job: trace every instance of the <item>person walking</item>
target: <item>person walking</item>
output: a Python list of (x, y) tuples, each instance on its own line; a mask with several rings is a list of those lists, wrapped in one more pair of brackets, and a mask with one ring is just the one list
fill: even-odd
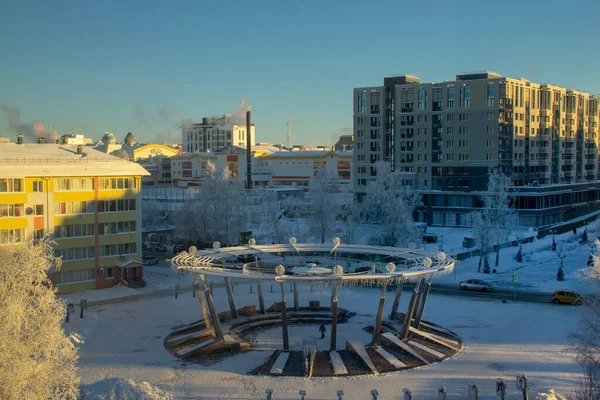
[(319, 332), (321, 333), (321, 339), (324, 339), (325, 337), (326, 328), (325, 328), (324, 324), (321, 324), (319, 328)]

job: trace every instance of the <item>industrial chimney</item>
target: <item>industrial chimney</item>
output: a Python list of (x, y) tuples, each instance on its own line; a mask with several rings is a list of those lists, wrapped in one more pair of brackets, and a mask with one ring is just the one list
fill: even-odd
[(23, 144), (23, 134), (18, 134), (17, 139), (17, 143), (21, 145)]
[(83, 151), (83, 144), (82, 146), (81, 144), (77, 146), (77, 153), (78, 155), (82, 155)]
[(252, 189), (252, 184), (251, 163), (252, 159), (251, 154), (251, 111), (246, 111), (246, 137), (247, 145), (246, 143), (247, 155), (247, 180), (246, 189)]

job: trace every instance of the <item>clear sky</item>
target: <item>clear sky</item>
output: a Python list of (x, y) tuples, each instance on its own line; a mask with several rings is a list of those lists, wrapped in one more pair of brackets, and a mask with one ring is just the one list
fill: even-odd
[(39, 121), (62, 134), (80, 132), (97, 139), (108, 130), (121, 139), (130, 130), (143, 142), (170, 137), (181, 141), (180, 122), (230, 112), (244, 97), (252, 106), (258, 141), (286, 143), (286, 120), (292, 121), (292, 143), (332, 144), (332, 137), (352, 131), (352, 88), (381, 85), (385, 75), (413, 74), (428, 82), (453, 79), (458, 72), (489, 70), (513, 77), (524, 77), (538, 83), (549, 83), (600, 94), (599, 1), (510, 0), (494, 1), (471, 0), (387, 1), (288, 1), (284, 0), (230, 1), (54, 1), (2, 0), (0, 6), (0, 135), (13, 137), (8, 110), (19, 110), (22, 125)]

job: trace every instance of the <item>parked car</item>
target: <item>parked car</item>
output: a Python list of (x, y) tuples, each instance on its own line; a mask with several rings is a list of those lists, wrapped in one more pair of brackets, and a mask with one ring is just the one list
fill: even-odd
[(165, 252), (167, 251), (167, 247), (164, 245), (159, 243), (153, 242), (154, 243), (150, 243), (150, 249), (156, 252)]
[(493, 290), (493, 288), (492, 284), (483, 280), (477, 279), (472, 279), (464, 281), (463, 281), (459, 283), (460, 288), (464, 290), (472, 290), (486, 292)]
[(437, 235), (433, 234), (423, 234), (423, 235), (422, 239), (423, 243), (437, 243)]
[(158, 262), (158, 258), (155, 256), (144, 256), (142, 259), (143, 264), (147, 266), (152, 265), (156, 265)]
[(462, 247), (465, 248), (471, 248), (475, 246), (476, 244), (475, 240), (472, 238), (468, 237), (464, 237), (463, 241), (462, 242)]
[(559, 290), (554, 292), (552, 299), (553, 303), (557, 304), (561, 303), (579, 305), (583, 304), (583, 297), (575, 292), (569, 291)]
[(180, 244), (177, 244), (173, 246), (173, 254), (176, 255), (183, 251), (186, 251), (186, 247), (184, 245)]

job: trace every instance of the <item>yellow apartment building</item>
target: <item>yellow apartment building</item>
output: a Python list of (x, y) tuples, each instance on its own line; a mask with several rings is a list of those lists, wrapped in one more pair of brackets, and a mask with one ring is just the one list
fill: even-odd
[(49, 235), (54, 242), (55, 255), (63, 260), (59, 271), (51, 271), (50, 278), (62, 294), (84, 290), (106, 288), (120, 284), (133, 287), (145, 285), (141, 260), (141, 201), (140, 196), (142, 177), (150, 175), (142, 166), (80, 145), (0, 143), (0, 245), (22, 242), (31, 238), (37, 239)]

